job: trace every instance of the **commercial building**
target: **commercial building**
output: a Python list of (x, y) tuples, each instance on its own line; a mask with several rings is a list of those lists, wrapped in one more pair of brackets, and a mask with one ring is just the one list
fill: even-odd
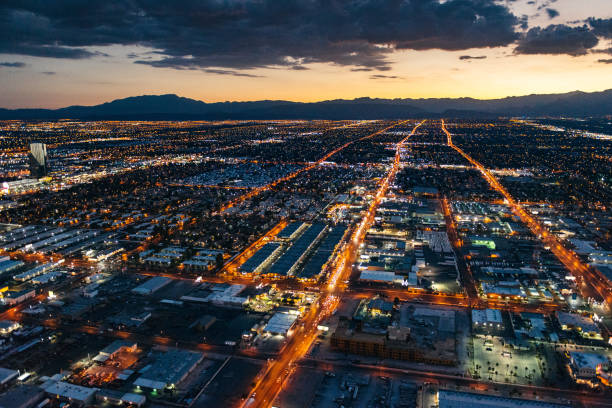
[(578, 314), (562, 312), (557, 312), (557, 318), (563, 331), (570, 331), (574, 330), (580, 333), (584, 338), (602, 340), (603, 338), (601, 331), (595, 322), (590, 317), (584, 316)]
[(154, 362), (140, 371), (140, 375), (134, 383), (136, 386), (154, 390), (160, 390), (169, 387), (171, 388), (181, 383), (196, 367), (205, 358), (202, 353), (176, 349), (172, 349), (158, 354)]
[(276, 256), (279, 252), (281, 248), (280, 244), (276, 242), (268, 242), (257, 251), (246, 261), (240, 266), (240, 271), (245, 274), (259, 273), (270, 264), (270, 263)]
[(125, 393), (113, 390), (104, 389), (97, 392), (96, 395), (96, 402), (99, 402), (101, 404), (110, 404), (118, 406), (139, 407), (144, 406), (146, 402), (146, 398), (144, 395), (132, 393)]
[(172, 278), (157, 276), (148, 280), (144, 283), (132, 289), (132, 293), (142, 295), (149, 295), (153, 293), (172, 282)]
[(298, 317), (298, 315), (294, 313), (276, 312), (270, 319), (264, 329), (264, 333), (265, 332), (273, 334), (286, 336), (289, 332), (295, 323)]
[(8, 383), (12, 380), (18, 377), (19, 373), (17, 370), (7, 369), (9, 368), (0, 367), (0, 385), (4, 385)]
[(496, 309), (487, 309), (483, 310), (473, 309), (472, 312), (472, 328), (476, 331), (481, 331), (487, 333), (498, 333), (502, 331), (504, 327), (503, 323), (503, 319), (501, 311)]
[(305, 231), (291, 246), (291, 247), (274, 262), (267, 273), (278, 276), (290, 276), (294, 274), (301, 263), (321, 237), (327, 226), (322, 223), (315, 223), (308, 227)]
[(437, 395), (438, 403), (438, 408), (464, 408), (468, 406), (471, 408), (559, 408), (566, 408), (569, 406), (552, 403), (522, 399), (501, 397), (474, 393), (449, 390), (439, 390)]
[(6, 305), (10, 305), (10, 306), (18, 304), (26, 300), (35, 296), (35, 290), (31, 289), (26, 289), (22, 290), (17, 291), (11, 290), (0, 293), (0, 302)]
[(457, 359), (455, 337), (455, 311), (439, 308), (416, 307), (406, 304), (401, 306), (400, 311), (396, 311), (392, 303), (376, 298), (362, 301), (358, 307), (351, 321), (341, 320), (331, 338), (330, 344), (333, 348), (347, 353), (393, 359), (422, 362), (430, 364), (453, 366), (457, 364)]
[(2, 183), (2, 190), (0, 190), (3, 194), (16, 194), (23, 193), (37, 190), (44, 184), (37, 179), (21, 179), (17, 180), (5, 182)]
[(326, 236), (322, 239), (321, 243), (314, 253), (306, 262), (297, 275), (298, 278), (308, 280), (312, 280), (318, 277), (338, 246), (345, 234), (347, 229), (346, 226), (340, 225), (331, 228)]
[(37, 179), (42, 178), (47, 176), (48, 172), (48, 161), (46, 144), (42, 143), (30, 143), (29, 162), (29, 166), (30, 176)]
[(38, 407), (41, 402), (45, 399), (45, 392), (41, 388), (28, 385), (23, 385), (11, 389), (0, 396), (0, 408), (33, 408)]
[(95, 395), (98, 390), (97, 388), (93, 388), (85, 387), (61, 381), (58, 381), (51, 379), (41, 386), (50, 397), (55, 398), (61, 401), (67, 401), (78, 406), (85, 406), (89, 405), (94, 401)]
[(16, 330), (20, 327), (20, 323), (15, 321), (9, 320), (3, 320), (1, 321), (0, 322), (0, 335), (6, 335)]
[(276, 238), (282, 240), (288, 240), (295, 239), (303, 230), (306, 225), (301, 222), (291, 222), (286, 226), (277, 234)]
[(610, 363), (610, 361), (607, 356), (601, 354), (586, 352), (580, 352), (574, 351), (569, 353), (569, 365), (570, 373), (577, 382), (591, 382), (596, 380), (598, 370), (602, 365), (606, 365)]

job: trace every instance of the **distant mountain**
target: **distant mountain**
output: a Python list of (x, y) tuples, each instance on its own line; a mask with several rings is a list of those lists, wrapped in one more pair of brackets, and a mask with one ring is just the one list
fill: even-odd
[(502, 116), (551, 116), (592, 117), (612, 114), (612, 89), (600, 92), (587, 93), (579, 91), (561, 94), (541, 94), (485, 100), (468, 98), (392, 99), (359, 98), (352, 100), (332, 100), (310, 103), (305, 103), (277, 100), (267, 100), (248, 102), (230, 102), (208, 103), (171, 94), (163, 95), (147, 95), (124, 98), (93, 106), (72, 106), (55, 110), (41, 109), (0, 109), (0, 119), (60, 119), (65, 118), (95, 120), (109, 119), (166, 120), (176, 120), (265, 119), (380, 119), (422, 117), (433, 117), (488, 118)]

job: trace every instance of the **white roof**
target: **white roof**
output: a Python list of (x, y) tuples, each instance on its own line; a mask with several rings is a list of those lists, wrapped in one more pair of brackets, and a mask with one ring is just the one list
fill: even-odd
[(131, 404), (137, 405), (141, 405), (145, 403), (147, 398), (143, 395), (131, 393), (126, 393), (121, 397), (121, 401)]
[(0, 384), (4, 384), (13, 379), (17, 377), (19, 374), (17, 370), (8, 369), (6, 368), (0, 367)]
[(268, 322), (264, 329), (264, 331), (276, 334), (281, 334), (285, 335), (291, 328), (297, 319), (297, 315), (288, 313), (278, 312), (273, 315)]
[(394, 272), (368, 270), (362, 272), (359, 279), (362, 280), (378, 281), (389, 282), (394, 282), (397, 278)]
[(607, 356), (595, 353), (577, 352), (570, 352), (571, 359), (578, 368), (589, 368), (595, 370), (598, 365), (609, 361)]
[(464, 408), (468, 406), (472, 408), (554, 408), (569, 407), (566, 405), (562, 405), (530, 400), (492, 396), (467, 392), (462, 392), (447, 390), (440, 390), (438, 395), (439, 401), (439, 408)]
[(501, 311), (496, 309), (488, 309), (482, 310), (472, 309), (472, 319), (474, 323), (482, 324), (483, 323), (492, 323), (501, 324), (503, 321)]
[(79, 401), (87, 401), (99, 390), (96, 388), (90, 388), (72, 384), (70, 383), (60, 381), (58, 382), (52, 380), (42, 385), (42, 387), (47, 393), (74, 400)]

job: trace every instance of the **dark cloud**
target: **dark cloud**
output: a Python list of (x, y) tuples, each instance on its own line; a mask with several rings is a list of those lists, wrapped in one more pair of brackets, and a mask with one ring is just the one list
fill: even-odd
[(554, 19), (554, 18), (559, 16), (560, 15), (558, 11), (556, 9), (550, 8), (546, 8), (546, 11), (548, 15), (549, 19)]
[(247, 77), (254, 78), (261, 77), (260, 75), (256, 75), (232, 70), (216, 69), (204, 69), (204, 72), (209, 73), (221, 75), (228, 75), (242, 77)]
[(585, 54), (592, 48), (598, 44), (598, 39), (595, 35), (587, 26), (573, 27), (562, 25), (551, 25), (545, 28), (537, 27), (532, 28), (519, 40), (518, 45), (515, 49), (515, 53), (520, 54), (566, 54), (576, 56)]
[(607, 64), (612, 64), (612, 59), (600, 59), (596, 62)]
[(488, 57), (483, 55), (481, 56), (477, 56), (463, 55), (459, 57), (459, 60), (478, 60), (485, 59)]
[(55, 75), (56, 73), (57, 72), (49, 71), (46, 71), (42, 72), (42, 74), (47, 75)]
[(601, 19), (591, 18), (587, 20), (589, 24), (592, 28), (594, 33), (599, 36), (610, 39), (612, 39), (612, 18), (608, 19)]
[(369, 79), (376, 79), (374, 80), (383, 79), (403, 79), (402, 77), (394, 75), (389, 75), (377, 74), (373, 74), (375, 75), (370, 75)]
[(0, 52), (54, 58), (89, 58), (99, 54), (87, 47), (114, 45), (140, 45), (157, 50), (156, 58), (151, 60), (131, 55), (139, 64), (180, 69), (218, 69), (234, 71), (262, 67), (293, 67), (311, 63), (329, 63), (363, 69), (389, 70), (389, 55), (395, 49), (431, 49), (458, 50), (503, 46), (513, 43), (518, 37), (516, 29), (521, 22), (507, 7), (496, 0), (357, 0), (336, 1), (322, 0), (184, 0), (179, 4), (165, 0), (92, 0), (85, 2), (73, 0), (3, 0), (0, 6)]
[(3, 67), (22, 68), (26, 66), (26, 64), (22, 62), (0, 62), (0, 66)]

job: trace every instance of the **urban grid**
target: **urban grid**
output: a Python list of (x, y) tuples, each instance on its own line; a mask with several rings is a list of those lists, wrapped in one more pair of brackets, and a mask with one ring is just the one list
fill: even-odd
[(454, 407), (464, 403), (479, 407), (588, 407), (609, 405), (612, 374), (611, 345), (612, 212), (610, 124), (604, 121), (411, 119), (407, 120), (166, 122), (6, 121), (0, 123), (2, 195), (0, 203), (0, 362), (1, 406), (34, 406), (42, 401), (73, 406), (108, 405), (195, 407)]

